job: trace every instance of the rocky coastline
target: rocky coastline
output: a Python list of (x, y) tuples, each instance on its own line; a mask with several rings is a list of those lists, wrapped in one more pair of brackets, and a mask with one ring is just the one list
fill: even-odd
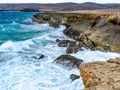
[[(96, 13), (92, 13), (86, 12), (88, 13), (78, 12), (47, 12), (43, 13), (39, 13), (33, 16), (32, 20), (39, 23), (49, 23), (50, 26), (57, 28), (60, 26), (58, 25), (65, 25), (66, 27), (66, 29), (62, 32), (69, 37), (75, 39), (71, 41), (69, 40), (61, 40), (57, 39), (56, 42), (57, 42), (59, 47), (67, 47), (66, 52), (67, 54), (59, 56), (59, 57), (55, 59), (55, 63), (65, 65), (63, 66), (70, 67), (77, 67), (79, 70), (83, 80), (83, 82), (85, 86), (85, 90), (119, 90), (120, 88), (120, 80), (118, 76), (120, 76), (120, 58), (112, 59), (111, 59), (106, 62), (99, 61), (90, 63), (81, 63), (85, 61), (80, 59), (79, 59), (68, 54), (79, 52), (78, 51), (82, 50), (82, 47), (88, 48), (92, 50), (108, 51), (115, 52), (119, 53), (120, 51), (120, 14), (116, 13), (112, 14), (113, 13), (101, 13), (103, 12)], [(69, 77), (73, 80), (72, 81), (81, 77), (73, 74)]]
[(114, 52), (120, 52), (120, 20), (120, 16), (119, 14), (101, 13), (95, 14), (97, 13), (75, 13), (65, 12), (67, 13), (61, 12), (48, 12), (46, 13), (39, 13), (35, 15), (34, 16), (33, 21), (35, 21), (41, 23), (49, 23), (51, 27), (52, 26), (56, 28), (60, 26), (58, 25), (62, 25), (61, 24), (66, 26), (66, 29), (64, 30), (64, 34), (82, 43), (87, 47), (88, 47), (93, 50), (111, 51)]

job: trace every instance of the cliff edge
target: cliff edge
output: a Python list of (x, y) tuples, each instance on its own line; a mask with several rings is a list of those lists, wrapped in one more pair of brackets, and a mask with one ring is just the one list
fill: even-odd
[(113, 13), (115, 14), (102, 12), (98, 13), (92, 12), (94, 13), (87, 12), (83, 13), (85, 12), (47, 12), (45, 13), (39, 13), (35, 15), (34, 16), (33, 21), (35, 21), (41, 23), (49, 23), (51, 27), (52, 26), (56, 28), (60, 26), (58, 25), (62, 25), (61, 24), (66, 26), (66, 29), (64, 30), (64, 34), (82, 43), (87, 47), (88, 47), (93, 50), (111, 51), (114, 52), (120, 52), (120, 14), (118, 13)]

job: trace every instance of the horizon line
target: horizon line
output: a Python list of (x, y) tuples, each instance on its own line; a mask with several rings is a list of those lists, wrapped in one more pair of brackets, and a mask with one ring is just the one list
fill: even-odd
[(107, 3), (103, 3), (91, 2), (84, 2), (80, 3), (76, 2), (64, 2), (52, 3), (43, 3), (35, 2), (37, 3), (31, 2), (24, 2), (18, 3), (20, 2), (16, 3), (17, 2), (13, 3), (14, 2), (10, 3), (12, 2), (8, 3), (0, 3), (1, 4), (53, 4), (66, 3), (74, 3), (78, 4), (89, 3), (102, 4), (120, 4), (120, 3), (113, 3), (109, 2)]

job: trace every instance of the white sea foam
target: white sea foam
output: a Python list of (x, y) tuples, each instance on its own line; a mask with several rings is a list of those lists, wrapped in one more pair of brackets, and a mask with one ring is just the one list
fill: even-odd
[[(65, 28), (64, 26), (59, 26), (61, 27), (56, 29), (54, 28), (48, 26), (50, 25), (46, 24), (38, 25), (37, 22), (34, 26), (34, 24), (32, 25), (27, 27), (23, 25), (22, 27), (26, 30), (27, 29), (39, 30), (43, 31), (44, 33), (40, 36), (36, 37), (23, 41), (16, 41), (18, 42), (8, 41), (6, 42), (1, 45), (0, 46), (0, 51), (1, 55), (0, 56), (0, 60), (2, 57), (3, 61), (5, 58), (5, 62), (2, 62), (1, 60), (0, 67), (0, 90), (77, 90), (84, 89), (84, 86), (81, 78), (72, 82), (71, 81), (69, 77), (71, 74), (75, 74), (79, 75), (79, 70), (77, 69), (70, 69), (72, 70), (67, 69), (64, 67), (54, 64), (53, 61), (60, 55), (65, 54), (65, 48), (59, 47), (58, 47), (56, 42), (55, 41), (57, 38), (62, 39), (69, 39), (62, 33)], [(104, 61), (110, 58), (120, 57), (120, 54), (118, 53), (106, 52), (108, 53), (97, 51), (92, 51), (85, 49), (87, 50), (81, 51), (75, 54), (70, 54), (84, 60), (84, 62), (90, 62), (100, 60)], [(44, 54), (45, 56), (45, 58), (44, 59), (38, 60), (40, 54)]]
[(20, 51), (25, 48), (29, 48), (29, 45), (32, 44), (34, 44), (29, 40), (22, 42), (19, 41), (19, 42), (8, 41), (4, 43), (0, 46), (0, 52), (15, 52)]
[(118, 53), (107, 52), (95, 51), (87, 50), (83, 50), (85, 51), (81, 51), (75, 54), (72, 54), (72, 55), (82, 59), (85, 61), (83, 62), (87, 62), (100, 61), (105, 61), (111, 58), (113, 58), (120, 57), (120, 54)]
[(31, 18), (28, 18), (22, 21), (24, 22), (28, 23), (26, 22), (31, 22), (32, 23), (33, 22)]

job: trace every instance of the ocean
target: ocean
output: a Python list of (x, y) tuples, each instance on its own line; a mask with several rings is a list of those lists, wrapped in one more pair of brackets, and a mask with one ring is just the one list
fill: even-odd
[[(71, 38), (69, 38), (63, 34), (63, 31), (66, 27), (62, 25), (58, 28), (54, 28), (49, 26), (49, 24), (39, 24), (35, 22), (33, 22), (31, 18), (34, 17), (32, 16), (38, 12), (29, 12), (9, 11), (3, 11), (5, 12), (0, 12), (0, 90), (80, 90), (84, 89), (84, 84), (83, 86), (82, 78), (76, 80), (72, 82), (70, 78), (70, 74), (75, 74), (79, 75), (79, 70), (74, 68), (72, 69), (67, 69), (67, 68), (57, 64), (53, 63), (55, 59), (59, 56), (63, 54), (66, 54), (66, 48), (64, 47), (58, 47), (56, 41), (56, 39), (62, 39), (60, 40), (66, 39), (70, 39), (71, 41)], [(120, 57), (119, 53), (106, 52), (96, 51), (92, 51), (88, 49), (83, 49), (83, 51), (78, 51), (80, 52), (76, 53), (71, 54), (71, 55), (81, 59), (83, 59), (84, 63), (89, 62), (98, 61), (105, 61), (111, 58), (113, 58)], [(44, 55), (46, 56), (42, 59), (38, 59), (40, 55)]]

